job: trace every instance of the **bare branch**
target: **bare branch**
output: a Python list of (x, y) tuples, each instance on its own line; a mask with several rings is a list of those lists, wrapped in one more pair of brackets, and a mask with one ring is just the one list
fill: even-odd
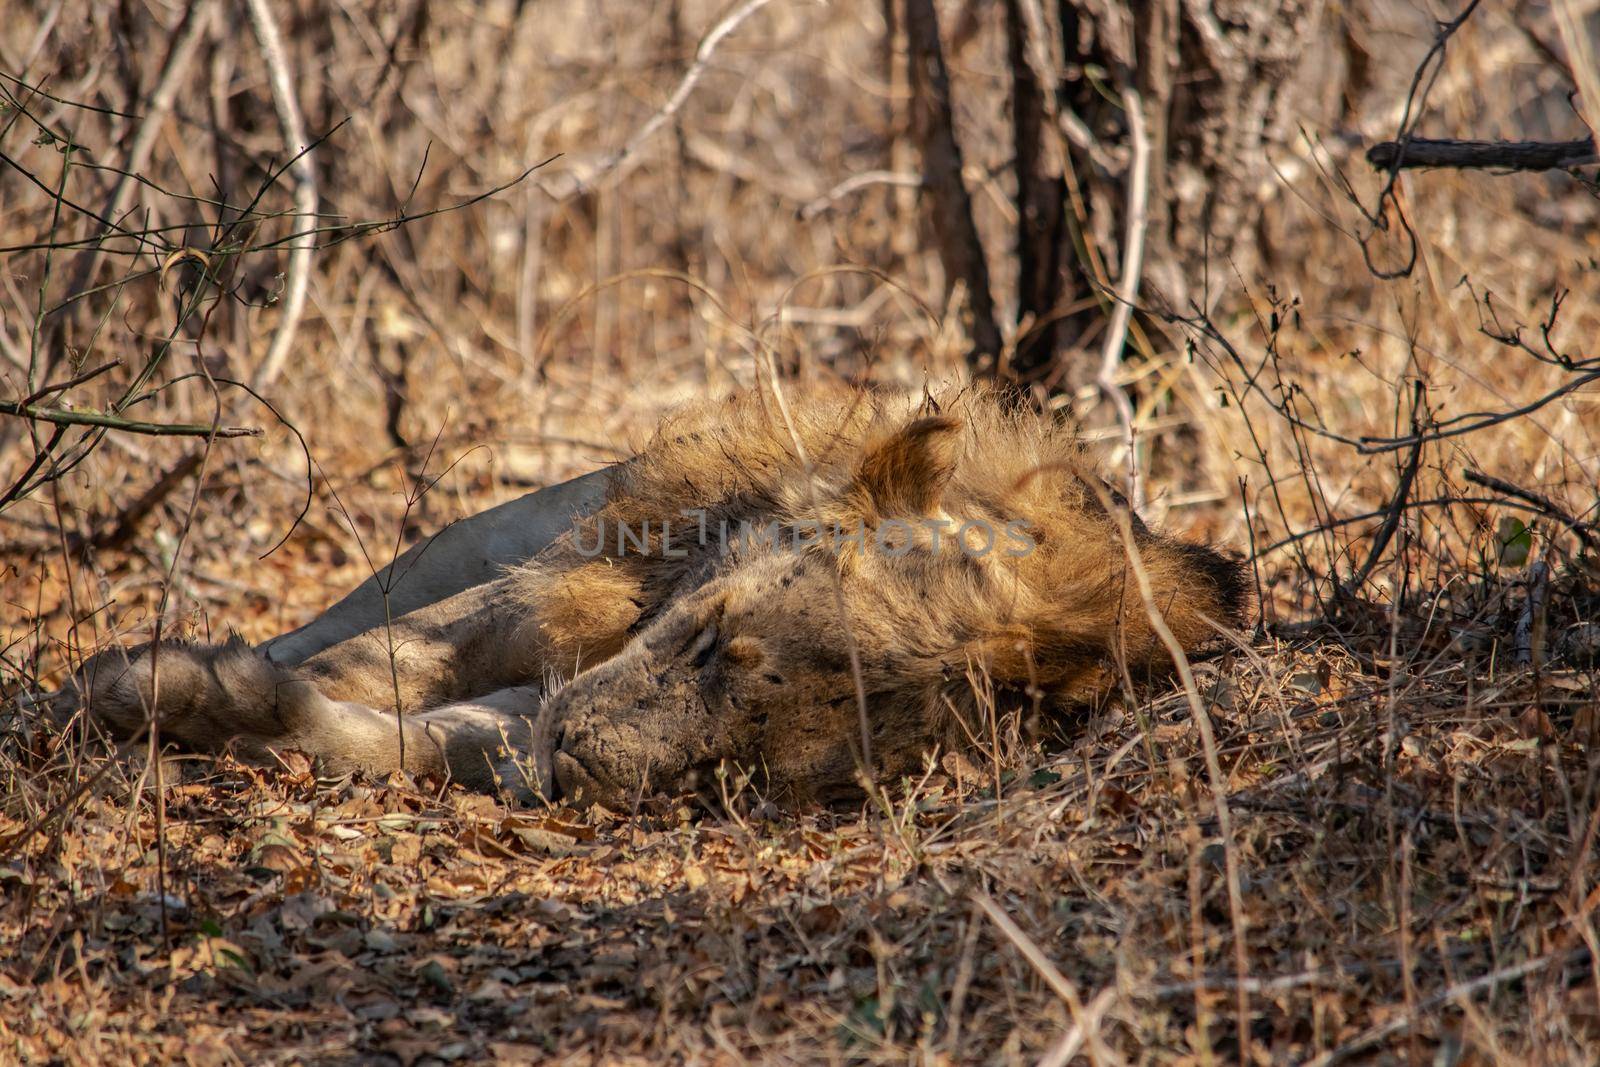
[[(1414, 268), (1418, 253), (1417, 239), (1404, 213), (1393, 199), (1394, 189), (1399, 177), (1400, 167), (1391, 166), (1378, 196), (1374, 209), (1369, 211), (1357, 201), (1357, 205), (1367, 219), (1367, 230), (1359, 239), (1368, 268), (1376, 278), (1389, 279), (1409, 276)], [(1396, 140), (1401, 147), (1399, 155), (1405, 156), (1413, 139), (1413, 132), (1426, 106), (1428, 96), (1443, 66), (1446, 49), (1450, 40), (1476, 11), (1483, 0), (1469, 0), (1456, 18), (1440, 23), (1433, 43), (1414, 72), (1399, 123)], [(1378, 233), (1389, 229), (1391, 216), (1398, 222), (1406, 238), (1407, 256), (1403, 265), (1393, 269), (1379, 268), (1372, 257), (1372, 243)]]
[(1377, 1046), (1386, 1039), (1405, 1032), (1431, 1012), (1443, 1005), (1459, 1002), (1552, 967), (1580, 963), (1589, 958), (1590, 950), (1586, 947), (1566, 952), (1554, 952), (1512, 965), (1452, 985), (1418, 1003), (1415, 1007), (1398, 1013), (1394, 1017), (1363, 1032), (1350, 1040), (1310, 1061), (1311, 1067), (1332, 1067)]
[(1409, 455), (1401, 465), (1398, 481), (1383, 523), (1373, 538), (1365, 561), (1353, 572), (1349, 584), (1350, 590), (1359, 590), (1377, 565), (1384, 551), (1399, 528), (1401, 516), (1412, 490), (1421, 465), (1424, 443), (1420, 436), (1426, 409), (1423, 383), (1419, 380), (1414, 383), (1412, 406), (1412, 426), (1414, 441)]
[(152, 436), (177, 436), (230, 438), (262, 435), (260, 429), (244, 427), (224, 427), (198, 423), (155, 423), (128, 419), (114, 414), (92, 410), (73, 410), (43, 407), (0, 400), (0, 414), (60, 425), (76, 425), (93, 426)]
[(840, 182), (828, 191), (803, 205), (799, 213), (800, 219), (809, 221), (831, 209), (838, 201), (862, 189), (877, 185), (890, 185), (902, 187), (920, 187), (924, 181), (920, 175), (886, 170), (872, 170), (856, 174)]
[[(251, 24), (269, 71), (273, 101), (287, 150), (297, 153), (291, 168), (295, 177), (295, 210), (298, 218), (315, 220), (319, 200), (311, 150), (301, 150), (307, 143), (281, 35), (266, 0), (245, 0)], [(287, 271), (287, 291), (278, 328), (268, 352), (252, 377), (251, 386), (258, 391), (267, 388), (278, 375), (287, 357), (306, 303), (315, 240), (303, 235), (292, 244)]]
[[(182, 81), (195, 54), (199, 41), (210, 26), (214, 5), (212, 0), (199, 0), (188, 7), (178, 27), (156, 85), (141, 116), (118, 181), (102, 212), (105, 219), (116, 219), (121, 214), (129, 196), (139, 179), (137, 174), (149, 161), (151, 152), (174, 105)], [(95, 236), (95, 247), (77, 266), (67, 292), (74, 293), (81, 291), (93, 277), (104, 253), (98, 243), (110, 233)]]
[(1589, 549), (1600, 549), (1600, 526), (1578, 519), (1558, 506), (1546, 496), (1496, 477), (1471, 469), (1463, 470), (1465, 480), (1525, 502), (1540, 513), (1561, 523), (1573, 532)]
[(1565, 168), (1600, 163), (1592, 137), (1560, 142), (1521, 141), (1514, 142), (1413, 138), (1402, 141), (1385, 141), (1372, 146), (1366, 153), (1366, 159), (1373, 168), (1382, 171), (1435, 167), (1450, 168), (1478, 168), (1511, 171), (1534, 171)]
[(61, 392), (84, 383), (121, 365), (121, 360), (117, 359), (78, 374), (65, 381), (41, 387), (20, 403), (24, 405), (31, 405), (51, 394)]

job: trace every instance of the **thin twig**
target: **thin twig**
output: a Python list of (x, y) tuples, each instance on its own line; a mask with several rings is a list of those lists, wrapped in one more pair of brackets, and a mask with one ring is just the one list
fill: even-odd
[(1019, 951), (1068, 1009), (1073, 1018), (1073, 1026), (1043, 1062), (1065, 1064), (1084, 1043), (1098, 1044), (1097, 1035), (1099, 1021), (1115, 997), (1115, 987), (1104, 989), (1086, 1009), (1074, 987), (1039, 947), (992, 898), (975, 890), (971, 899), (994, 923), (1001, 932)]
[(825, 193), (811, 200), (800, 208), (799, 217), (805, 221), (809, 221), (829, 210), (840, 200), (863, 189), (878, 185), (885, 185), (916, 188), (924, 183), (921, 175), (885, 170), (872, 170), (853, 175), (840, 182)]
[[(752, 16), (772, 2), (772, 0), (746, 0), (715, 25), (700, 41), (693, 61), (664, 105), (656, 112), (620, 147), (601, 159), (592, 172), (582, 177), (574, 175), (572, 184), (558, 198), (567, 199), (591, 191), (604, 177), (627, 164), (654, 135), (676, 116), (707, 70), (711, 59), (722, 42)], [(253, 4), (264, 3), (264, 0), (249, 0)]]
[(41, 387), (19, 403), (23, 405), (32, 405), (45, 397), (80, 385), (123, 364), (120, 359), (115, 359), (81, 373), (65, 381)]
[(1187, 316), (1165, 313), (1149, 308), (1141, 309), (1193, 330), (1197, 337), (1215, 344), (1244, 375), (1243, 393), (1255, 393), (1290, 426), (1352, 448), (1360, 455), (1375, 455), (1478, 432), (1538, 411), (1600, 379), (1600, 360), (1588, 359), (1562, 366), (1573, 376), (1537, 398), (1514, 407), (1497, 411), (1473, 411), (1429, 423), (1428, 429), (1401, 437), (1353, 436), (1337, 432), (1319, 421), (1311, 421), (1296, 413), (1287, 401), (1273, 396), (1259, 380), (1259, 366), (1254, 369), (1206, 312), (1191, 303), (1192, 314)]
[[(1375, 519), (1384, 518), (1391, 513), (1392, 504), (1383, 508), (1340, 518), (1330, 518), (1311, 527), (1296, 532), (1254, 551), (1250, 559), (1260, 560), (1277, 551), (1314, 537), (1320, 537), (1334, 530)], [(1530, 504), (1503, 500), (1496, 497), (1450, 495), (1403, 502), (1403, 510), (1409, 511), (1438, 507), (1449, 508), (1461, 505), (1508, 506), (1529, 512), (1542, 513), (1542, 509)]]
[(1228, 796), (1228, 779), (1222, 770), (1213, 725), (1201, 697), (1187, 654), (1164, 618), (1136, 540), (1129, 511), (1098, 486), (1093, 486), (1106, 513), (1113, 518), (1152, 631), (1165, 647), (1178, 674), (1194, 722), (1199, 733), (1213, 796), (1217, 825), (1224, 853), (1224, 867), (1232, 930), (1236, 979), (1236, 1013), (1240, 1059), (1244, 1063), (1249, 1045), (1249, 960), (1241, 875)]
[[(1351, 576), (1349, 587), (1352, 591), (1361, 590), (1399, 527), (1401, 517), (1421, 466), (1423, 443), (1419, 438), (1413, 445), (1409, 455), (1401, 467), (1400, 476), (1385, 519), (1373, 539), (1365, 561)], [(1420, 432), (1424, 406), (1422, 381), (1417, 381), (1414, 386), (1412, 409), (1412, 427), (1414, 436)]]
[(131, 420), (118, 415), (92, 410), (71, 410), (27, 405), (16, 402), (0, 401), (0, 414), (60, 425), (78, 425), (93, 426), (152, 436), (178, 436), (232, 438), (262, 435), (261, 429), (248, 427), (215, 427), (210, 424), (188, 423), (159, 423)]
[(1372, 1028), (1310, 1062), (1307, 1067), (1331, 1067), (1378, 1045), (1389, 1038), (1406, 1031), (1430, 1011), (1453, 1001), (1467, 998), (1538, 972), (1558, 964), (1563, 966), (1588, 959), (1589, 949), (1581, 948), (1571, 952), (1546, 955), (1523, 963), (1503, 968), (1452, 986), (1420, 1002), (1415, 1012), (1403, 1012), (1387, 1022)]
[[(1409, 276), (1416, 265), (1418, 253), (1417, 237), (1393, 193), (1413, 138), (1413, 131), (1420, 120), (1429, 95), (1442, 68), (1448, 42), (1480, 5), (1483, 0), (1469, 0), (1456, 18), (1439, 23), (1434, 41), (1414, 71), (1398, 124), (1396, 153), (1377, 198), (1375, 207), (1370, 213), (1358, 198), (1351, 198), (1367, 220), (1367, 231), (1358, 238), (1369, 271), (1376, 277), (1385, 280)], [(1378, 233), (1389, 228), (1389, 203), (1394, 203), (1393, 217), (1397, 219), (1406, 237), (1408, 250), (1406, 261), (1395, 269), (1378, 268), (1372, 257), (1371, 243)]]
[(1560, 522), (1569, 529), (1590, 549), (1600, 549), (1600, 527), (1575, 517), (1558, 506), (1547, 497), (1504, 480), (1472, 469), (1465, 469), (1462, 474), (1465, 480), (1525, 502), (1541, 513)]
[[(174, 105), (181, 85), (203, 36), (209, 28), (214, 8), (213, 0), (199, 0), (187, 8), (176, 31), (155, 88), (147, 101), (121, 169), (121, 175), (103, 209), (103, 216), (109, 220), (119, 217), (138, 179), (137, 173), (147, 165), (153, 148)], [(67, 291), (72, 294), (81, 291), (93, 277), (104, 253), (103, 240), (115, 234), (101, 233), (93, 238), (94, 244), (88, 255), (79, 262)]]

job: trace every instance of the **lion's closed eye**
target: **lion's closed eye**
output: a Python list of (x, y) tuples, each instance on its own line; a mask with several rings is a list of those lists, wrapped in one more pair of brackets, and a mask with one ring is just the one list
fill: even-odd
[(688, 647), (685, 653), (694, 668), (703, 667), (710, 659), (715, 649), (719, 634), (718, 625), (714, 622), (702, 629)]

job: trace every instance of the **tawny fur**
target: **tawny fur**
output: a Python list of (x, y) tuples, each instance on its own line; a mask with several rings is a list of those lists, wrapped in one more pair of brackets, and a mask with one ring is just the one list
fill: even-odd
[[(295, 668), (245, 669), (239, 649), (162, 648), (174, 668), (160, 690), (176, 726), (163, 733), (211, 750), (237, 738), (248, 754), (302, 746), (338, 768), (444, 772), (479, 788), (496, 788), (519, 750), (536, 770), (532, 789), (623, 806), (647, 790), (681, 788), (724, 759), (754, 768), (777, 794), (827, 800), (853, 791), (865, 766), (882, 776), (911, 772), (932, 748), (962, 746), (972, 734), (973, 674), (1037, 701), (1092, 701), (1123, 671), (1167, 665), (1129, 559), (1144, 567), (1156, 611), (1188, 649), (1244, 617), (1246, 596), (1239, 565), (1211, 550), (1151, 534), (1103, 484), (1070, 426), (1011, 408), (993, 393), (973, 387), (915, 399), (830, 387), (776, 393), (763, 389), (693, 406), (665, 420), (647, 447), (611, 472), (603, 502), (535, 556), (500, 577), (323, 650)], [(128, 727), (149, 703), (147, 652), (127, 678), (94, 683), (101, 721)], [(397, 701), (407, 737), (403, 759), (393, 721)]]
[[(567, 674), (610, 657), (643, 618), (701, 579), (723, 547), (715, 532), (753, 526), (819, 522), (825, 530), (875, 529), (886, 519), (948, 519), (948, 537), (970, 519), (997, 531), (1020, 519), (1037, 546), (1027, 555), (1008, 556), (999, 546), (979, 559), (961, 552), (863, 560), (848, 541), (838, 564), (844, 572), (866, 568), (883, 581), (874, 599), (848, 604), (851, 618), (913, 618), (936, 628), (907, 635), (906, 652), (936, 647), (953, 663), (970, 654), (1007, 676), (1030, 670), (1029, 682), (1077, 699), (1090, 694), (1073, 684), (1120, 655), (1137, 668), (1165, 661), (1132, 576), (1119, 526), (1103, 507), (1113, 499), (1070, 425), (1008, 408), (986, 389), (970, 388), (916, 400), (838, 389), (787, 395), (782, 405), (767, 391), (749, 391), (669, 416), (640, 455), (615, 472), (605, 506), (516, 576), (513, 590), (528, 610), (549, 663)], [(1153, 536), (1132, 516), (1136, 547), (1160, 611), (1180, 643), (1191, 648), (1242, 617), (1246, 589), (1237, 566), (1207, 549)], [(618, 546), (617, 528), (651, 532), (652, 546), (641, 553), (630, 539)], [(665, 529), (685, 558), (667, 558), (658, 534)], [(705, 512), (710, 544), (698, 545), (696, 509)], [(932, 538), (917, 527), (922, 547)]]

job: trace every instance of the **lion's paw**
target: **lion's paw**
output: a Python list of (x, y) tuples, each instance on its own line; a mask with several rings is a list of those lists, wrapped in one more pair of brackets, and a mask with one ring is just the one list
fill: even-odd
[(242, 641), (234, 640), (220, 646), (171, 642), (105, 650), (88, 660), (62, 695), (58, 706), (62, 710), (83, 710), (91, 720), (117, 736), (130, 736), (144, 729), (157, 713), (164, 736), (204, 748), (219, 746), (230, 735), (242, 732), (270, 735), (283, 729), (276, 712), (278, 687), (288, 678)]

